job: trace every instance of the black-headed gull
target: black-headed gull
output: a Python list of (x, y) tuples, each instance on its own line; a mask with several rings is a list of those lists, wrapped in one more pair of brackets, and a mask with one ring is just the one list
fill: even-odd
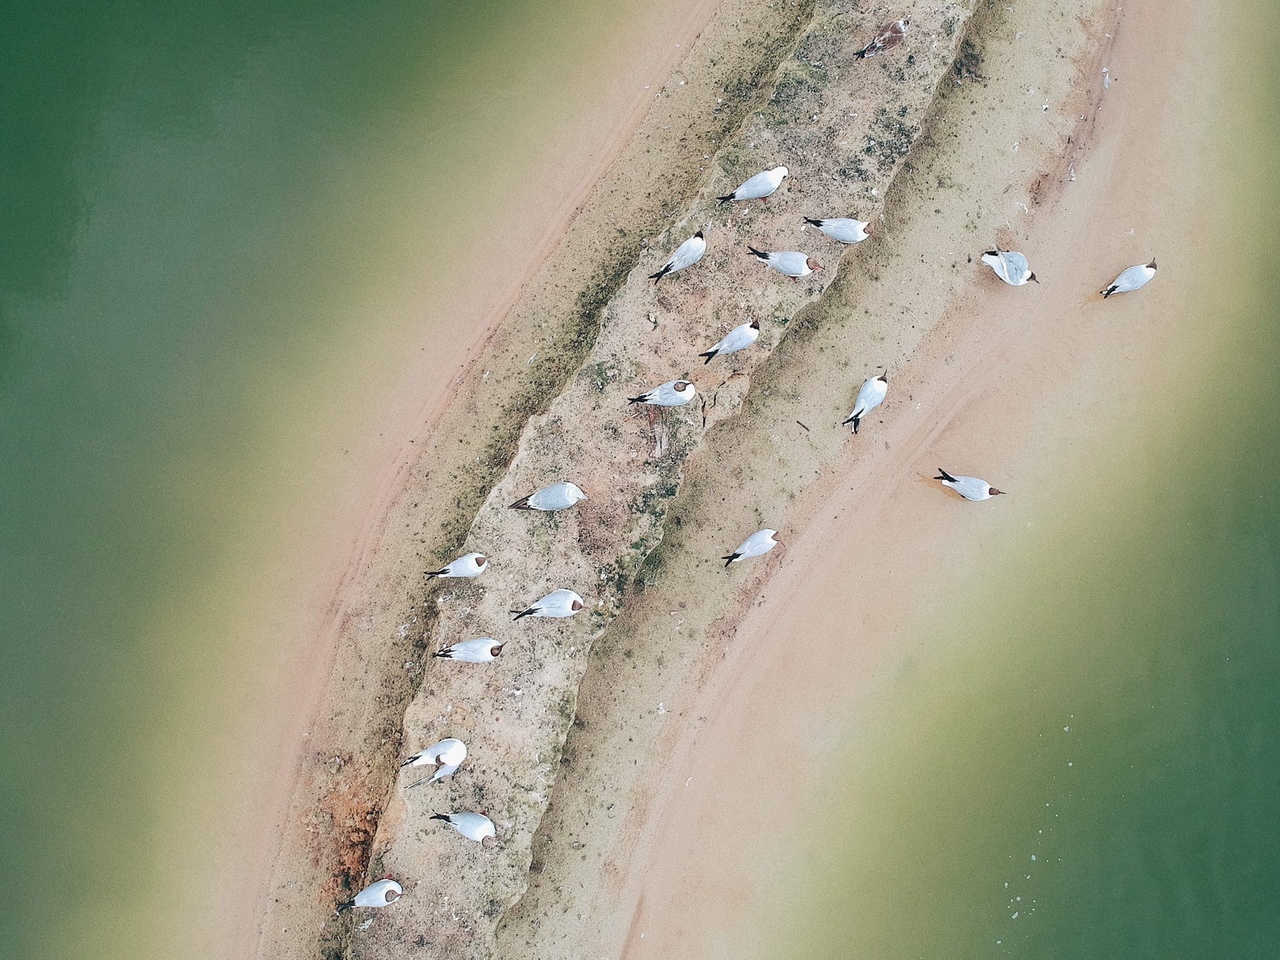
[(853, 410), (849, 417), (842, 421), (842, 425), (852, 424), (852, 433), (857, 433), (861, 419), (882, 403), (886, 397), (888, 384), (886, 373), (867, 379), (862, 385), (857, 396)]
[(859, 58), (869, 58), (893, 48), (902, 42), (908, 31), (909, 19), (904, 18), (882, 26), (870, 44), (869, 44), (855, 55)]
[(709, 363), (714, 357), (732, 354), (744, 349), (755, 343), (760, 336), (760, 326), (759, 321), (754, 321), (737, 326), (709, 350), (698, 355), (705, 358), (704, 363)]
[(629, 398), (630, 403), (642, 403), (666, 407), (680, 406), (689, 403), (696, 395), (696, 388), (691, 382), (684, 380), (672, 380), (637, 396)]
[(748, 245), (749, 251), (768, 267), (794, 279), (799, 279), (823, 268), (817, 260), (801, 252), (790, 251), (774, 252), (764, 252)]
[(1114, 294), (1132, 292), (1144, 286), (1156, 275), (1157, 266), (1154, 258), (1150, 263), (1131, 266), (1123, 271), (1105, 288), (1101, 292), (1104, 299)]
[(499, 643), (488, 637), (481, 637), (458, 642), (433, 653), (433, 657), (473, 663), (489, 662), (498, 659), (506, 642)]
[(1026, 257), (1020, 252), (1002, 251), (997, 248), (982, 254), (981, 260), (993, 270), (999, 278), (1009, 285), (1020, 286), (1030, 282), (1039, 282), (1030, 268)]
[(388, 876), (369, 885), (356, 894), (354, 898), (339, 905), (336, 912), (340, 913), (357, 907), (366, 908), (381, 908), (393, 903), (403, 895), (403, 889), (400, 884)]
[(845, 244), (856, 244), (868, 238), (871, 234), (870, 223), (850, 218), (834, 218), (818, 219), (805, 217), (805, 222), (814, 225), (825, 235), (832, 239)]
[(749, 537), (730, 555), (720, 558), (726, 560), (725, 567), (742, 560), (760, 556), (772, 550), (780, 542), (776, 540), (776, 530), (766, 528), (756, 532)]
[(982, 479), (970, 476), (953, 476), (939, 467), (939, 476), (933, 478), (941, 481), (943, 485), (951, 488), (967, 500), (974, 501), (983, 501), (1003, 493)]
[(759, 199), (764, 200), (775, 192), (789, 172), (786, 166), (781, 166), (759, 173), (751, 177), (730, 194), (716, 198), (722, 203), (741, 200)]
[(510, 611), (515, 614), (514, 621), (527, 616), (553, 618), (562, 618), (571, 617), (584, 608), (583, 599), (573, 591), (565, 589), (558, 589), (545, 596), (523, 611)]
[(683, 270), (697, 263), (705, 255), (706, 245), (703, 232), (699, 230), (695, 235), (682, 243), (659, 271), (649, 276), (657, 284), (663, 277)]
[(448, 738), (430, 746), (405, 760), (400, 767), (422, 767), (429, 766), (435, 768), (429, 777), (417, 780), (409, 785), (407, 789), (436, 782), (455, 773), (467, 755), (467, 748), (464, 742), (456, 738)]
[(455, 812), (446, 814), (433, 814), (430, 819), (443, 821), (467, 839), (479, 842), (486, 847), (493, 846), (496, 842), (496, 828), (490, 818), (483, 814), (472, 812)]
[(575, 483), (563, 481), (544, 488), (511, 504), (510, 509), (554, 512), (569, 508), (580, 501), (588, 499), (586, 495)]
[(435, 578), (469, 578), (478, 576), (486, 569), (488, 560), (485, 555), (478, 553), (470, 553), (458, 558), (439, 570), (427, 573), (428, 579)]

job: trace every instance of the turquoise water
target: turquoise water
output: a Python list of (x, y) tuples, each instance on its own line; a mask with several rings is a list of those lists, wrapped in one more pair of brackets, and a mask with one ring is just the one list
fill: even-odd
[[(855, 748), (817, 805), (831, 830), (813, 849), (793, 897), (781, 955), (814, 958), (1263, 958), (1280, 956), (1280, 709), (1280, 418), (1280, 287), (1273, 267), (1280, 250), (1273, 172), (1279, 167), (1276, 69), (1244, 41), (1236, 52), (1233, 97), (1213, 103), (1214, 136), (1187, 147), (1216, 159), (1214, 188), (1224, 193), (1183, 264), (1230, 249), (1236, 268), (1227, 279), (1203, 270), (1174, 318), (1185, 353), (1145, 381), (1152, 394), (1139, 423), (1126, 423), (1089, 463), (1089, 475), (1014, 556), (986, 567), (981, 587), (950, 603), (926, 629), (931, 654), (902, 673), (859, 717)], [(1274, 23), (1275, 11), (1252, 10), (1254, 24)]]
[(217, 872), (205, 857), (228, 841), (223, 811), (243, 802), (251, 762), (223, 762), (256, 741), (248, 720), (279, 681), (281, 637), (299, 628), (282, 613), (308, 572), (290, 565), (322, 534), (336, 485), (349, 475), (343, 454), (373, 428), (380, 380), (396, 368), (403, 339), (449, 328), (433, 311), (435, 293), (457, 283), (446, 254), (499, 227), (499, 214), (558, 130), (582, 112), (642, 4), (575, 0), (482, 2), (214, 3), (23, 4), (8, 8), (0, 38), (0, 174), (6, 228), (0, 235), (0, 600), (6, 615), (0, 715), (6, 733), (0, 772), (0, 852), (9, 894), (0, 913), (0, 954), (18, 957), (190, 956), (214, 948), (174, 937), (171, 930), (210, 922), (190, 914), (188, 879)]

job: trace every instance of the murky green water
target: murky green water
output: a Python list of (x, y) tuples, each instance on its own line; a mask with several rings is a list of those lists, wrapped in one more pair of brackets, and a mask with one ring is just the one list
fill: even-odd
[[(1149, 381), (1153, 396), (1142, 421), (1105, 446), (1105, 459), (1020, 554), (986, 571), (989, 588), (954, 601), (928, 629), (936, 652), (900, 677), (863, 715), (845, 781), (832, 784), (818, 806), (829, 827), (792, 898), (780, 955), (813, 958), (1262, 958), (1280, 955), (1280, 585), (1280, 363), (1280, 286), (1273, 266), (1280, 251), (1274, 172), (1280, 164), (1277, 70), (1240, 38), (1233, 99), (1213, 105), (1203, 141), (1187, 147), (1230, 158), (1215, 174), (1232, 198), (1214, 211), (1193, 253), (1235, 257), (1232, 274), (1191, 284), (1179, 318), (1189, 349), (1178, 379)], [(1251, 23), (1275, 25), (1276, 11), (1257, 8)]]
[(309, 572), (294, 565), (335, 510), (334, 487), (350, 475), (344, 456), (372, 427), (381, 379), (396, 368), (403, 339), (427, 326), (449, 335), (431, 295), (458, 282), (450, 251), (502, 226), (500, 212), (560, 130), (588, 105), (644, 4), (593, 0), (330, 3), (106, 3), (9, 7), (0, 34), (0, 188), (5, 216), (0, 248), (0, 588), (5, 637), (0, 682), (0, 853), (8, 894), (0, 911), (0, 955), (28, 958), (192, 956), (209, 947), (189, 933), (211, 921), (188, 902), (196, 880), (218, 873), (211, 859), (236, 841), (225, 814), (241, 805), (257, 737), (249, 721), (281, 675), (281, 636), (299, 628), (280, 612)]

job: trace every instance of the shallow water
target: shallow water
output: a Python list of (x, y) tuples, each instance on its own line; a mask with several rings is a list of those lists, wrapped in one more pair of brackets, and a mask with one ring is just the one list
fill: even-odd
[(0, 95), (8, 125), (0, 150), (7, 226), (0, 239), (0, 601), (7, 617), (0, 714), (7, 735), (0, 773), (0, 854), (11, 894), (0, 914), (0, 954), (27, 957), (195, 956), (215, 948), (192, 933), (215, 920), (189, 901), (242, 837), (228, 813), (246, 804), (258, 746), (272, 735), (254, 728), (303, 637), (297, 613), (311, 585), (305, 558), (324, 547), (328, 520), (349, 505), (355, 458), (381, 452), (376, 436), (383, 385), (402, 373), (404, 344), (459, 334), (440, 310), (457, 284), (454, 250), (502, 229), (501, 214), (539, 161), (612, 80), (620, 45), (646, 9), (640, 2), (378, 2), (368, 5), (214, 3), (27, 5), (9, 11), (0, 45)]
[[(1280, 247), (1271, 172), (1276, 166), (1276, 68), (1242, 40), (1228, 98), (1202, 97), (1180, 108), (1206, 135), (1186, 145), (1208, 161), (1226, 195), (1213, 210), (1213, 226), (1177, 254), (1187, 266), (1214, 256), (1226, 236), (1239, 261), (1230, 286), (1206, 273), (1189, 282), (1180, 312), (1181, 354), (1154, 366), (1139, 422), (1112, 433), (1090, 473), (1019, 553), (987, 566), (982, 577), (920, 628), (931, 655), (907, 667), (856, 719), (844, 767), (818, 798), (817, 814), (829, 829), (795, 873), (782, 942), (769, 943), (770, 957), (1274, 957), (1280, 938), (1280, 842), (1273, 824), (1280, 794), (1280, 500), (1274, 480), (1280, 440), (1279, 324), (1274, 259)], [(1249, 22), (1275, 24), (1276, 10), (1258, 6)]]

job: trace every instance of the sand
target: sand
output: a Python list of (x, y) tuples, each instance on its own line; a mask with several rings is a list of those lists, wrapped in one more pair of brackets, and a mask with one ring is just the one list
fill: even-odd
[[(442, 533), (479, 508), (465, 540), (502, 558), (481, 582), (431, 592), (431, 615), (410, 612), (421, 599), (420, 569), (449, 555), (404, 546), (436, 539), (411, 499), (392, 497), (393, 510), (373, 510), (365, 547), (333, 609), (342, 639), (297, 785), (259, 941), (260, 956), (314, 955), (318, 948), (364, 956), (727, 956), (770, 888), (768, 844), (796, 834), (796, 823), (762, 819), (768, 811), (800, 810), (839, 743), (840, 711), (815, 724), (810, 704), (856, 701), (902, 661), (913, 625), (1037, 517), (1030, 497), (962, 505), (927, 481), (939, 458), (959, 472), (1000, 465), (990, 479), (1013, 490), (1053, 490), (1052, 454), (1082, 456), (1099, 437), (1081, 388), (1110, 381), (1118, 363), (1161, 347), (1160, 286), (1102, 308), (1086, 293), (1175, 233), (1180, 208), (1144, 218), (1148, 205), (1184, 177), (1158, 127), (1121, 152), (1119, 134), (1144, 120), (1128, 90), (1178, 26), (1171, 19), (1136, 30), (1112, 10), (1062, 3), (1034, 16), (985, 7), (955, 74), (964, 5), (914, 11), (913, 49), (855, 66), (849, 55), (884, 10), (858, 15), (820, 3), (797, 58), (783, 66), (772, 104), (749, 120), (694, 186), (701, 193), (627, 276), (585, 366), (524, 432), (510, 470), (489, 469), (497, 489), (435, 521)], [(462, 776), (427, 798), (385, 791), (395, 757), (447, 733), (466, 736), (474, 753)], [(358, 883), (374, 831), (372, 874), (393, 870), (411, 894), (363, 931), (323, 921), (343, 883)], [(798, 284), (764, 275), (740, 250), (747, 235), (777, 248), (803, 242), (841, 272)], [(584, 476), (592, 501), (561, 521), (504, 511), (504, 504), (568, 470)], [(626, 393), (688, 372), (712, 404), (658, 421), (625, 410)], [(512, 652), (486, 673), (423, 660), (422, 651), (468, 632), (510, 632)], [(592, 611), (565, 625), (506, 626), (503, 610), (560, 585), (580, 587)], [(846, 252), (794, 223), (800, 213), (874, 214), (885, 195), (881, 238)], [(720, 210), (709, 200), (785, 150), (794, 176), (771, 204)], [(440, 804), (487, 808), (503, 830), (503, 849), (484, 853), (425, 821)], [(973, 260), (992, 241), (1024, 248), (1050, 285), (1006, 289)], [(656, 291), (642, 277), (700, 223), (712, 222), (707, 262)], [(891, 398), (855, 439), (838, 428), (864, 375), (889, 366)], [(694, 355), (748, 314), (767, 322), (760, 346), (705, 371)], [(783, 530), (784, 549), (726, 573), (715, 558), (765, 523)], [(432, 450), (485, 443), (459, 425), (483, 400), (462, 394), (436, 423)], [(768, 775), (770, 760), (742, 754), (781, 731), (799, 746), (785, 777)], [(690, 57), (713, 60), (746, 10), (726, 5)], [(393, 485), (421, 499), (441, 477), (419, 461)], [(1141, 191), (1119, 193), (1109, 171), (1162, 169)], [(649, 113), (649, 146), (670, 141), (672, 119)], [(589, 203), (568, 236), (601, 236)], [(791, 654), (799, 641), (815, 643), (816, 673)], [(901, 153), (925, 120), (925, 134), (900, 175)], [(510, 316), (538, 307), (537, 289), (527, 291)], [(592, 197), (616, 200), (619, 189), (606, 176)], [(472, 371), (503, 355), (495, 337)], [(1123, 241), (1124, 251), (1086, 241), (1101, 233)], [(1123, 80), (1103, 93), (1101, 65)], [(372, 734), (381, 745), (376, 757), (357, 750)], [(522, 341), (504, 343), (508, 371)], [(401, 747), (398, 715), (411, 691)], [(870, 543), (884, 551), (874, 566), (865, 561)], [(793, 210), (798, 196), (824, 210)], [(1109, 353), (1089, 348), (1109, 334)]]
[[(1077, 22), (1063, 17), (1049, 36), (1038, 12), (989, 8), (972, 24), (988, 81), (949, 90), (911, 163), (890, 191), (883, 243), (805, 316), (809, 332), (776, 352), (740, 418), (715, 433), (696, 457), (672, 513), (685, 521), (665, 546), (678, 557), (596, 648), (566, 752), (572, 757), (534, 848), (540, 871), (500, 936), (501, 956), (720, 957), (775, 953), (792, 935), (774, 929), (799, 869), (791, 851), (810, 842), (838, 812), (814, 810), (810, 800), (826, 777), (844, 775), (853, 719), (881, 687), (957, 638), (922, 634), (933, 613), (978, 577), (1013, 577), (1000, 558), (1057, 516), (1096, 453), (1137, 415), (1144, 387), (1178, 350), (1176, 271), (1191, 272), (1189, 226), (1204, 212), (1205, 196), (1176, 186), (1204, 182), (1195, 157), (1174, 148), (1191, 130), (1187, 111), (1152, 117), (1141, 95), (1152, 88), (1204, 100), (1178, 80), (1174, 40), (1197, 28), (1189, 11), (1099, 7)], [(761, 503), (786, 505), (767, 518), (785, 544), (753, 569), (727, 575), (723, 601), (709, 606), (696, 586), (715, 575), (714, 550), (759, 522)], [(860, 374), (839, 376), (843, 356), (890, 367), (889, 402), (855, 439), (830, 434)], [(1039, 287), (1007, 289), (973, 261), (991, 239), (1026, 251), (1045, 282)], [(1092, 293), (1126, 264), (1146, 259), (1158, 245), (1163, 274), (1140, 296), (1106, 302)], [(929, 480), (938, 465), (985, 475), (1012, 494), (983, 504), (964, 503)], [(836, 377), (848, 386), (838, 397), (828, 388)], [(1103, 65), (1118, 82), (1103, 90)], [(618, 658), (614, 638), (635, 656)]]
[[(792, 8), (726, 4), (725, 23), (751, 36), (745, 45), (738, 36), (712, 62), (699, 62), (696, 84), (673, 72), (720, 3), (672, 4), (649, 21), (612, 88), (601, 93), (599, 111), (582, 122), (578, 137), (545, 161), (561, 163), (560, 192), (537, 197), (515, 218), (537, 232), (523, 247), (524, 235), (497, 239), (498, 247), (480, 251), (489, 296), (478, 304), (461, 295), (457, 325), (467, 333), (447, 342), (406, 343), (404, 367), (388, 377), (383, 414), (366, 448), (353, 452), (362, 466), (344, 493), (330, 538), (311, 557), (308, 573), (313, 585), (297, 618), (305, 624), (289, 671), (294, 681), (272, 709), (251, 805), (240, 821), (252, 825), (229, 846), (238, 883), (228, 890), (219, 915), (243, 919), (214, 932), (226, 956), (309, 957), (342, 949), (342, 928), (330, 923), (333, 904), (363, 878), (376, 822), (400, 751), (400, 732), (405, 706), (420, 681), (432, 615), (423, 608), (423, 572), (455, 556), (470, 521), (510, 459), (514, 442), (527, 416), (556, 393), (581, 360), (583, 327), (595, 323), (599, 300), (624, 250), (628, 261), (703, 179), (704, 158), (750, 107), (757, 86), (770, 75), (799, 13)], [(741, 99), (722, 102), (730, 84)]]

